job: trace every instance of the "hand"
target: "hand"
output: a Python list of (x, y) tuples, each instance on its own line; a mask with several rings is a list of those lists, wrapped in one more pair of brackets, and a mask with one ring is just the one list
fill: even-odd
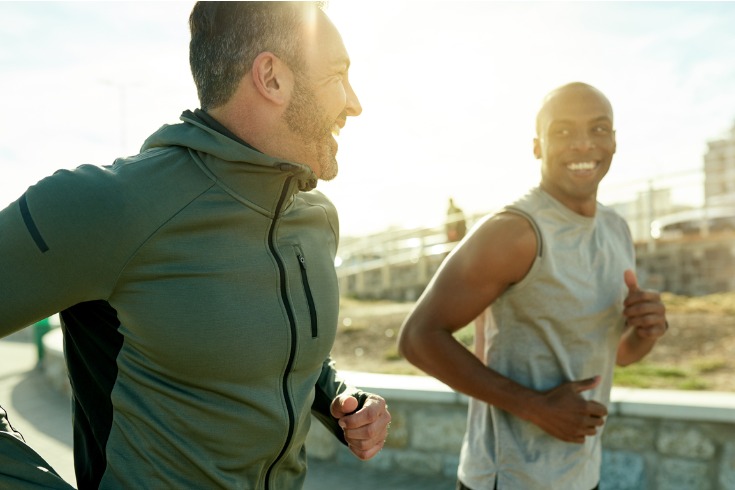
[(584, 443), (586, 437), (596, 435), (598, 427), (604, 425), (604, 418), (607, 414), (607, 408), (598, 402), (585, 400), (579, 393), (598, 387), (601, 379), (599, 375), (593, 378), (577, 381), (564, 383), (549, 391), (542, 393), (541, 402), (534, 410), (529, 420), (549, 434), (563, 441), (573, 443)]
[(668, 326), (665, 315), (665, 307), (661, 300), (659, 292), (653, 291), (646, 291), (639, 288), (635, 273), (631, 269), (624, 271), (624, 279), (625, 283), (628, 288), (628, 294), (624, 301), (624, 309), (623, 314), (626, 319), (626, 325), (635, 328), (635, 333), (642, 338), (656, 339), (662, 336), (668, 328)]
[(330, 408), (332, 416), (336, 418), (343, 430), (345, 439), (352, 453), (362, 460), (368, 460), (375, 456), (383, 447), (386, 439), (391, 418), (385, 401), (382, 397), (369, 393), (362, 408), (354, 413), (358, 406), (357, 398), (347, 394), (342, 394), (334, 399)]

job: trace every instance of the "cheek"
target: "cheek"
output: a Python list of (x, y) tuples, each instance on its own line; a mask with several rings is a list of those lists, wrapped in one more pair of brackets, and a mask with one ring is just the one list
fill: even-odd
[(599, 148), (604, 150), (612, 154), (616, 152), (616, 143), (615, 139), (608, 137), (602, 137), (596, 140), (595, 143)]
[(541, 147), (542, 155), (548, 160), (552, 161), (556, 159), (561, 153), (565, 151), (567, 145), (552, 144), (548, 144)]
[(337, 119), (340, 114), (344, 111), (346, 104), (346, 98), (343, 90), (337, 85), (331, 85), (322, 89), (316, 96), (316, 102), (318, 105), (318, 109), (324, 118), (332, 122)]
[(332, 112), (336, 112), (337, 115), (341, 114), (344, 110), (347, 104), (347, 91), (343, 83), (340, 81), (335, 83), (330, 87), (329, 102), (329, 106)]

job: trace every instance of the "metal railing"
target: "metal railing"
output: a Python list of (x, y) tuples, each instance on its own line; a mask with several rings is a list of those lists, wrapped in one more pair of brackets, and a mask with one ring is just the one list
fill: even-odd
[[(705, 196), (705, 176), (701, 169), (664, 175), (659, 178), (633, 181), (602, 186), (598, 195), (599, 200), (619, 212), (628, 222), (635, 241), (639, 244), (647, 244), (650, 252), (658, 241), (676, 238), (683, 234), (707, 235), (714, 226), (735, 228), (735, 195)], [(441, 262), (457, 243), (448, 239), (446, 222), (437, 222), (434, 226), (406, 229), (393, 229), (361, 237), (344, 237), (338, 251), (337, 269), (343, 292), (349, 294), (370, 289), (394, 290), (401, 287), (411, 291), (406, 297), (414, 297), (416, 289), (422, 289)], [(464, 217), (468, 230), (481, 218), (496, 211), (490, 210)], [(412, 268), (417, 276), (407, 280)], [(652, 235), (652, 224), (658, 235)], [(732, 215), (728, 216), (727, 209), (733, 209)], [(392, 291), (391, 296), (401, 295)], [(400, 270), (401, 278), (395, 271)], [(710, 175), (709, 184), (714, 179)]]

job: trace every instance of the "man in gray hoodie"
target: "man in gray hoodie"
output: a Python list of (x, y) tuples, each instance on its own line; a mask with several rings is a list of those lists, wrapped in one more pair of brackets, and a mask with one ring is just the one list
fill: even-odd
[[(191, 13), (190, 61), (202, 108), (182, 113), (180, 124), (164, 126), (146, 140), (140, 153), (107, 167), (83, 166), (71, 171), (60, 171), (34, 185), (0, 214), (0, 337), (61, 311), (68, 371), (73, 393), (76, 476), (79, 488), (219, 488), (296, 489), (302, 486), (306, 472), (305, 441), (312, 413), (361, 459), (370, 459), (383, 447), (390, 418), (384, 399), (343, 385), (329, 357), (336, 332), (339, 298), (334, 262), (339, 235), (337, 213), (330, 201), (314, 189), (318, 179), (329, 180), (337, 176), (336, 135), (349, 117), (360, 115), (361, 105), (347, 78), (350, 60), (338, 32), (317, 4), (297, 2), (199, 2)], [(0, 414), (0, 486), (69, 488), (7, 423), (4, 410)]]

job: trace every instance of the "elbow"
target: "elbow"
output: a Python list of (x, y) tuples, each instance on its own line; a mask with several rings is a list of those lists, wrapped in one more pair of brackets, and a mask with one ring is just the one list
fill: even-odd
[(616, 366), (620, 367), (624, 367), (628, 366), (634, 362), (630, 355), (627, 353), (625, 348), (621, 345), (618, 349), (616, 356), (615, 361)]
[(626, 367), (632, 364), (633, 362), (634, 361), (622, 358), (617, 358), (616, 361), (616, 365), (619, 367)]
[(407, 338), (408, 336), (404, 328), (402, 328), (399, 335), (397, 343), (398, 352), (400, 356), (411, 362), (412, 353), (411, 351), (410, 342)]
[(416, 336), (411, 328), (404, 325), (401, 329), (398, 338), (398, 343), (397, 345), (399, 354), (410, 363), (415, 365), (417, 361), (417, 353), (419, 349), (416, 348)]

